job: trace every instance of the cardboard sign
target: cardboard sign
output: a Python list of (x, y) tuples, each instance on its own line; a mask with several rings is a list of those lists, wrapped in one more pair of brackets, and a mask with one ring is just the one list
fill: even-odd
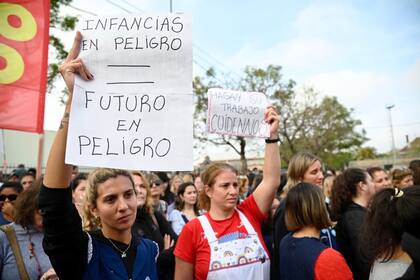
[(268, 104), (267, 98), (263, 93), (253, 92), (245, 92), (213, 88), (208, 91), (207, 132), (225, 135), (252, 137), (269, 137), (269, 128), (264, 119), (264, 112)]
[(77, 78), (74, 92), (67, 145), (66, 162), (79, 165), (131, 169), (152, 170), (193, 170), (193, 118), (191, 17), (179, 14), (166, 15), (129, 15), (85, 18), (78, 23), (82, 36), (80, 57), (94, 76), (94, 81), (87, 81)]

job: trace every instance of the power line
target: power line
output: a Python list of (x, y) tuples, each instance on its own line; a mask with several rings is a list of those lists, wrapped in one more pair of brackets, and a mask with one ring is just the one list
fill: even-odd
[[(394, 125), (392, 126), (396, 127), (404, 127), (409, 126), (420, 125), (420, 122), (413, 122), (411, 123), (406, 123)], [(379, 126), (363, 127), (366, 129), (378, 129), (389, 128), (389, 125), (385, 126)]]
[[(207, 72), (208, 70), (208, 68), (206, 68), (198, 62), (196, 61), (198, 60), (193, 59), (193, 61), (194, 63), (205, 71)], [(218, 78), (218, 77), (213, 74), (210, 73), (211, 76), (222, 84), (223, 84), (225, 83)]]
[[(208, 58), (195, 52), (196, 55), (200, 58), (206, 60), (209, 65), (214, 68), (219, 72), (229, 77), (232, 83), (240, 85), (238, 81), (230, 75), (233, 73), (240, 81), (241, 77), (237, 74), (202, 48), (197, 45), (198, 44), (193, 44), (193, 47), (200, 52), (205, 54)], [(114, 2), (109, 0), (105, 0), (105, 1), (118, 8), (132, 15), (132, 12), (126, 9), (120, 5)], [(72, 8), (85, 13), (95, 16), (98, 16), (95, 13), (69, 5)], [(147, 12), (138, 8), (126, 0), (120, 0), (141, 12)], [(193, 59), (194, 63), (207, 72), (208, 68), (206, 68), (200, 63), (195, 59)], [(228, 71), (220, 70), (220, 68), (215, 65), (212, 61), (216, 62), (218, 64)], [(222, 84), (225, 84), (219, 78), (214, 75), (210, 75)]]
[(130, 6), (134, 8), (140, 12), (146, 12), (143, 10), (138, 8), (134, 5), (129, 2), (130, 1), (124, 0), (120, 0), (122, 1), (129, 5)]
[(96, 16), (98, 15), (94, 13), (86, 10), (84, 10), (80, 8), (78, 8), (74, 6), (69, 4), (68, 6), (72, 8), (81, 12), (82, 12), (95, 16)]
[(193, 44), (193, 45), (196, 49), (200, 51), (206, 55), (212, 60), (214, 61), (221, 66), (227, 70), (228, 71), (223, 71), (226, 72), (231, 73), (235, 75), (239, 80), (241, 79), (241, 75), (237, 74), (234, 70), (230, 68), (223, 63), (221, 62), (212, 55), (196, 44)]
[(126, 12), (130, 14), (132, 14), (132, 12), (117, 4), (109, 0), (104, 0), (107, 2), (111, 4), (116, 7), (120, 8), (120, 9), (125, 11)]
[(210, 65), (211, 66), (208, 68), (212, 67), (216, 69), (219, 73), (223, 74), (229, 78), (231, 82), (235, 84), (239, 84), (239, 82), (232, 77), (229, 73), (218, 70), (218, 67), (214, 66), (213, 63), (206, 58), (202, 56), (195, 52), (194, 51), (194, 56), (195, 56), (199, 58), (203, 61), (203, 59), (205, 63)]

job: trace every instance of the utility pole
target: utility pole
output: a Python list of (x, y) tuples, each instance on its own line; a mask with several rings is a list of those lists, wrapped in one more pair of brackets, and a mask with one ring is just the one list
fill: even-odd
[(170, 4), (170, 13), (174, 12), (173, 11), (172, 0), (169, 0)]
[(392, 116), (391, 109), (395, 107), (395, 104), (394, 104), (386, 107), (389, 113), (389, 120), (390, 124), (391, 138), (392, 149), (393, 159), (393, 166), (395, 166), (397, 157), (395, 143), (393, 127)]

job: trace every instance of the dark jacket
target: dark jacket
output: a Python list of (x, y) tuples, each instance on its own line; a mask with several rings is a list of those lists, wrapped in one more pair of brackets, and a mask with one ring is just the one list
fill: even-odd
[(285, 200), (283, 199), (280, 204), (275, 213), (273, 217), (273, 246), (272, 253), (273, 251), (272, 259), (270, 265), (270, 279), (273, 280), (278, 279), (278, 275), (280, 275), (280, 270), (279, 266), (280, 260), (280, 245), (282, 238), (286, 236), (288, 232), (285, 222)]
[(175, 258), (173, 252), (174, 246), (164, 251), (164, 237), (166, 233), (176, 242), (178, 236), (176, 234), (173, 230), (170, 224), (162, 213), (155, 211), (154, 215), (158, 224), (155, 224), (151, 215), (142, 208), (138, 208), (136, 221), (133, 227), (133, 232), (139, 236), (145, 238), (155, 241), (159, 245), (160, 253), (158, 260), (157, 259), (158, 275), (160, 280), (173, 279), (175, 267)]
[(366, 212), (366, 208), (352, 202), (346, 209), (339, 219), (335, 228), (337, 233), (337, 238), (338, 250), (342, 253), (354, 275), (354, 279), (360, 279), (364, 280), (369, 278), (369, 266), (362, 256), (360, 248), (360, 238), (361, 228), (365, 218)]
[[(127, 257), (123, 258), (119, 257), (122, 248), (118, 251), (114, 246), (119, 244), (115, 240), (113, 245), (109, 239), (103, 236), (101, 231), (95, 232), (88, 235), (82, 228), (82, 221), (75, 207), (72, 202), (72, 197), (71, 188), (61, 189), (53, 189), (42, 186), (39, 195), (39, 206), (43, 220), (44, 237), (43, 244), (44, 251), (49, 257), (52, 265), (55, 270), (57, 275), (61, 280), (92, 279), (93, 275), (98, 275), (96, 279), (128, 279), (134, 276), (150, 275), (150, 279), (156, 279), (156, 262), (157, 246), (150, 241), (142, 240), (134, 235), (127, 251)], [(89, 252), (93, 252), (89, 263)]]
[[(88, 280), (100, 280), (127, 279), (127, 270), (122, 260), (111, 246), (100, 239), (92, 238), (92, 242), (93, 250), (92, 257), (85, 271), (83, 279)], [(130, 279), (134, 280), (153, 279), (157, 279), (156, 260), (158, 253), (158, 248), (156, 243), (146, 239), (141, 239), (137, 246), (137, 250), (135, 259)]]

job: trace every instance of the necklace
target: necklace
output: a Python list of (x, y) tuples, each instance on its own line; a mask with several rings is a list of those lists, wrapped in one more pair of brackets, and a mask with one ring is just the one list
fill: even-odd
[(120, 250), (112, 241), (110, 238), (107, 238), (114, 248), (120, 253), (122, 258), (124, 258), (128, 255), (126, 254), (129, 249), (131, 245), (131, 241), (132, 241), (131, 239), (127, 247), (124, 251)]

